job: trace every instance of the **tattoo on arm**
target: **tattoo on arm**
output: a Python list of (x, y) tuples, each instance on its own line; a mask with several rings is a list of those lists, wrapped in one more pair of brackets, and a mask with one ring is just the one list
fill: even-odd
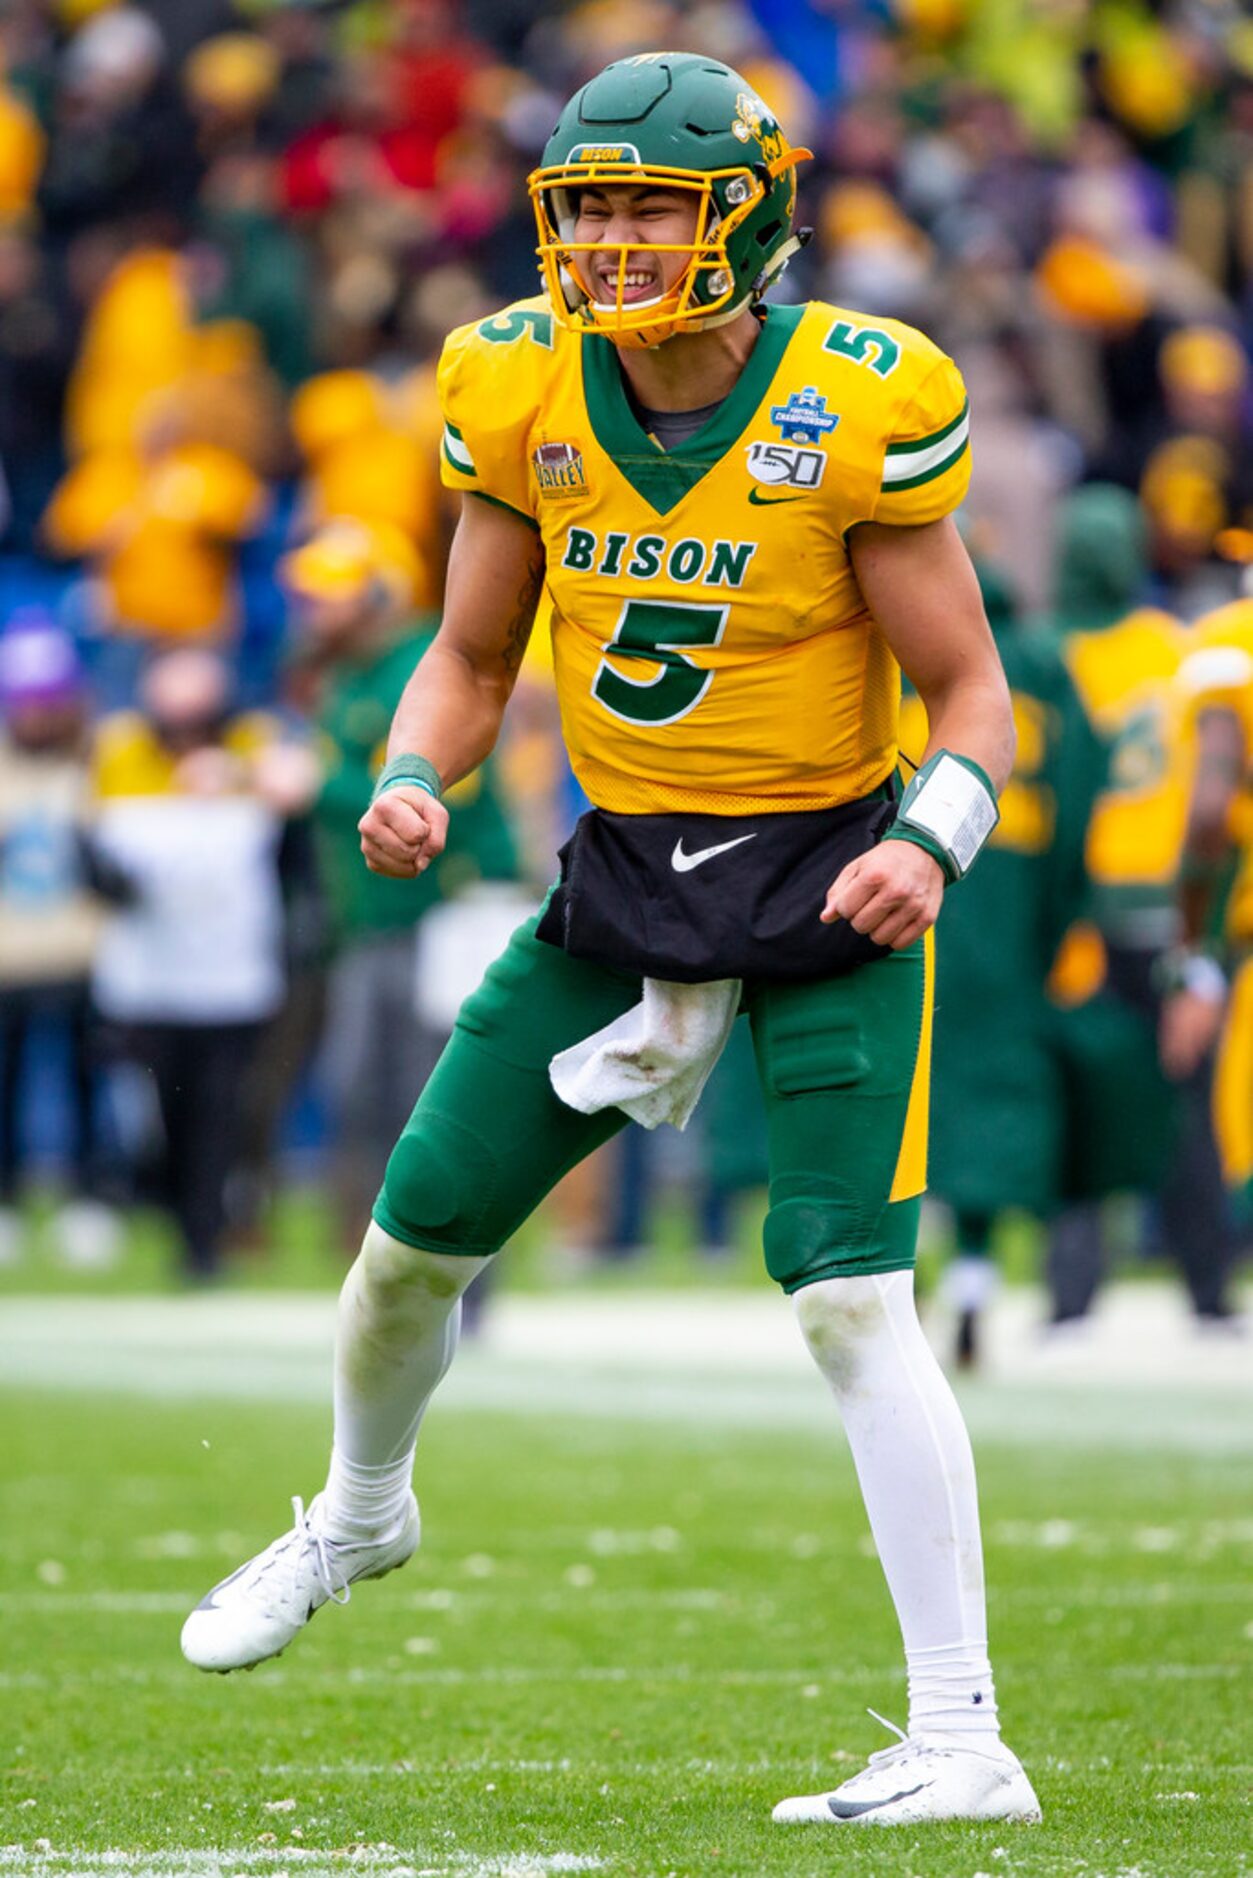
[(516, 676), (521, 666), (533, 627), (536, 611), (544, 583), (546, 560), (542, 543), (537, 541), (528, 561), (526, 575), (518, 593), (514, 609), (508, 624), (503, 655), (505, 667), (511, 678)]

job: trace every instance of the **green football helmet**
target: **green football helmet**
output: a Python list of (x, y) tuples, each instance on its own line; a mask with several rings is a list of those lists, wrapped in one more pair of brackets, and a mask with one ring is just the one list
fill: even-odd
[[(556, 316), (576, 330), (599, 332), (621, 346), (655, 346), (677, 333), (705, 329), (733, 319), (760, 295), (801, 243), (793, 228), (796, 194), (795, 164), (813, 153), (789, 145), (773, 114), (739, 74), (722, 63), (695, 54), (662, 52), (615, 60), (568, 102), (528, 184), (537, 219), (541, 268)], [(696, 198), (695, 231), (686, 243), (619, 243), (615, 302), (598, 301), (591, 288), (588, 258), (616, 245), (574, 240), (581, 189), (626, 186), (692, 192)], [(665, 253), (689, 257), (678, 279), (664, 293), (642, 303), (625, 299), (626, 256)]]

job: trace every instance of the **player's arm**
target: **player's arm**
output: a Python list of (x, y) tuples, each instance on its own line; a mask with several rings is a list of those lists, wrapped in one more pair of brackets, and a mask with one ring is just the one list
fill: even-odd
[[(869, 611), (927, 710), (930, 736), (922, 763), (945, 750), (979, 767), (998, 793), (1009, 778), (1016, 746), (1010, 694), (986, 619), (976, 577), (951, 516), (917, 526), (892, 526), (869, 522), (857, 525), (848, 536), (851, 561)], [(822, 917), (829, 922), (842, 916), (875, 941), (898, 949), (913, 943), (938, 917), (947, 876), (943, 866), (927, 848), (905, 840), (886, 840), (844, 869), (831, 887)]]
[[(1238, 791), (1247, 772), (1248, 756), (1241, 720), (1234, 710), (1219, 706), (1205, 709), (1199, 717), (1195, 768), (1185, 841), (1184, 864), (1185, 885), (1189, 871), (1209, 874), (1228, 857), (1231, 845), (1230, 815)], [(1203, 928), (1204, 918), (1189, 919), (1192, 937)]]
[(475, 497), (465, 500), (450, 556), (441, 628), (401, 696), (389, 738), (389, 770), (405, 757), (419, 757), (414, 783), (388, 787), (371, 805), (359, 823), (363, 855), (372, 871), (403, 879), (421, 872), (443, 850), (449, 814), (431, 788), (446, 789), (479, 766), (492, 750), (525, 653), (544, 579), (544, 551), (537, 531), (516, 513)]
[(1183, 1080), (1197, 1068), (1221, 1029), (1227, 987), (1223, 971), (1205, 949), (1232, 844), (1230, 816), (1248, 764), (1244, 733), (1239, 713), (1220, 704), (1201, 711), (1196, 731), (1196, 761), (1179, 876), (1179, 897), (1184, 943), (1162, 963), (1169, 976), (1162, 1001), (1158, 1040), (1162, 1068), (1171, 1079)]

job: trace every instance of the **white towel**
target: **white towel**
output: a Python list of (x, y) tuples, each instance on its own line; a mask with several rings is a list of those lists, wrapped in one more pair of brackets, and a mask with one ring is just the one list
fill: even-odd
[(553, 1057), (549, 1067), (552, 1086), (564, 1104), (588, 1115), (615, 1105), (650, 1130), (665, 1121), (683, 1130), (727, 1041), (739, 1004), (742, 983), (737, 978), (687, 985), (645, 978), (642, 1001), (604, 1028)]

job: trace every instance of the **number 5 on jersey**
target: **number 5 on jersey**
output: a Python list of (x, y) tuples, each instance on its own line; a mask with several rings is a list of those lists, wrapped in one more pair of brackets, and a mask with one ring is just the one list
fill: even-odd
[(651, 677), (629, 677), (604, 658), (592, 683), (592, 694), (608, 711), (625, 722), (638, 725), (659, 726), (679, 721), (696, 707), (713, 680), (714, 672), (699, 669), (681, 648), (714, 647), (722, 641), (730, 607), (634, 599), (627, 601), (606, 651), (626, 660), (647, 662), (660, 668)]

